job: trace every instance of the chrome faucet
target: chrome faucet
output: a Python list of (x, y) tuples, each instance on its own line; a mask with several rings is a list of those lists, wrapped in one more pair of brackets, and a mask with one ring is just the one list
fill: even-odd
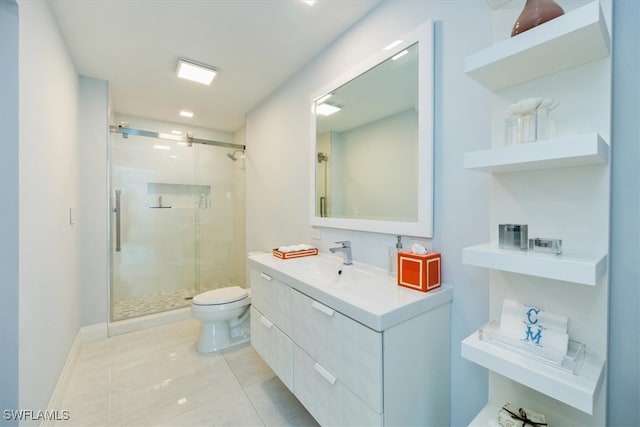
[(351, 265), (352, 263), (351, 242), (349, 241), (338, 241), (334, 243), (336, 243), (342, 245), (337, 247), (331, 248), (329, 249), (331, 253), (342, 252), (344, 252), (344, 260), (343, 264), (346, 265)]

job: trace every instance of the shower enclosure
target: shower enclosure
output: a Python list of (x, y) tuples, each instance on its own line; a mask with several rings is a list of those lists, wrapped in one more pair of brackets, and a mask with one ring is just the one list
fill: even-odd
[(110, 141), (111, 232), (110, 281), (110, 318), (112, 322), (189, 306), (193, 296), (204, 291), (232, 285), (245, 286), (244, 250), (244, 174), (243, 161), (233, 161), (227, 156), (237, 150), (244, 152), (244, 146), (113, 126)]

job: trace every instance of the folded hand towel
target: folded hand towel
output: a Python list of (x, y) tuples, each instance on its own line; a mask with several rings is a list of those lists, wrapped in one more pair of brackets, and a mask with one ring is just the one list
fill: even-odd
[(536, 325), (526, 324), (521, 321), (503, 323), (501, 320), (500, 328), (500, 332), (505, 336), (514, 340), (526, 343), (531, 345), (531, 350), (535, 352), (538, 349), (546, 354), (556, 355), (553, 361), (561, 362), (563, 356), (567, 355), (569, 335), (568, 334), (541, 328)]
[(505, 299), (503, 303), (501, 322), (511, 322), (519, 320), (527, 324), (538, 326), (542, 328), (567, 334), (568, 317), (544, 311), (536, 307), (525, 305), (510, 299)]
[(283, 253), (287, 253), (299, 251), (308, 250), (314, 249), (314, 247), (306, 244), (299, 244), (295, 245), (281, 246), (276, 250)]

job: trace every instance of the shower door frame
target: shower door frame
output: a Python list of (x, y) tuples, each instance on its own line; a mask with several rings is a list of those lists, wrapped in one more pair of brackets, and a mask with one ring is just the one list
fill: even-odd
[[(114, 251), (117, 251), (115, 243), (120, 240), (120, 236), (113, 235), (112, 224), (116, 221), (112, 220), (112, 214), (120, 215), (119, 208), (112, 203), (112, 193), (115, 189), (112, 188), (112, 173), (111, 138), (108, 138), (108, 176), (107, 180), (108, 190), (108, 217), (107, 226), (109, 238), (108, 243), (108, 293), (107, 297), (108, 307), (108, 325), (112, 324), (162, 313), (162, 312), (138, 316), (117, 320), (113, 320), (112, 304), (113, 284), (113, 275), (112, 271), (113, 263)], [(109, 125), (109, 132), (115, 134), (122, 134), (123, 139), (128, 139), (128, 135), (140, 136), (170, 141), (187, 143), (189, 147), (193, 144), (199, 144), (222, 147), (245, 151), (246, 147), (245, 145), (207, 139), (195, 138), (189, 134), (183, 136), (132, 128), (120, 125)]]

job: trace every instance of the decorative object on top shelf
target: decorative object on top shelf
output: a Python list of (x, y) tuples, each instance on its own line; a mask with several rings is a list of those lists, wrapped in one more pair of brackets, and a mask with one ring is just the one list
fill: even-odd
[(533, 238), (529, 240), (529, 250), (538, 252), (551, 253), (558, 255), (562, 254), (562, 240), (553, 238)]
[(552, 111), (558, 106), (558, 102), (552, 99), (537, 97), (523, 99), (509, 106), (505, 111), (505, 145), (509, 146), (515, 143), (523, 143), (532, 142), (540, 140), (547, 140), (555, 136), (555, 123)]
[(524, 32), (532, 28), (542, 24), (560, 16), (564, 15), (564, 10), (556, 3), (552, 0), (526, 0), (525, 7), (517, 19), (513, 27), (511, 34), (512, 37)]
[(499, 249), (528, 250), (528, 225), (524, 224), (499, 224)]
[(502, 427), (523, 427), (527, 426), (536, 427), (541, 427), (548, 426), (544, 415), (537, 413), (526, 408), (517, 408), (510, 403), (506, 403), (498, 412), (498, 424)]

